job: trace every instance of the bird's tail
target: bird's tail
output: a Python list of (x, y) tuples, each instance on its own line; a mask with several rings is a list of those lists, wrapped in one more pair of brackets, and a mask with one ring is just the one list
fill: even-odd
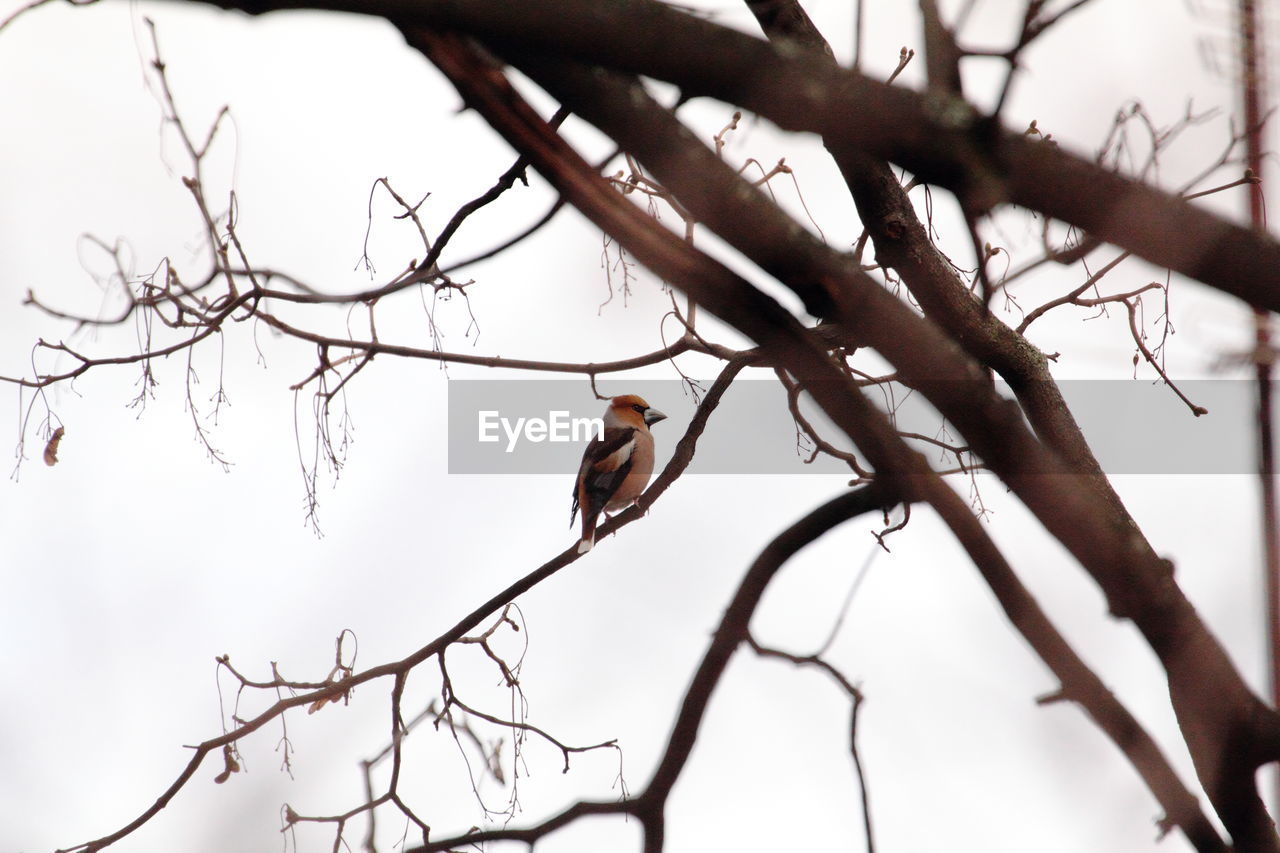
[(596, 521), (596, 517), (594, 513), (590, 513), (584, 508), (582, 519), (582, 534), (577, 549), (577, 553), (584, 554), (591, 550), (594, 544)]

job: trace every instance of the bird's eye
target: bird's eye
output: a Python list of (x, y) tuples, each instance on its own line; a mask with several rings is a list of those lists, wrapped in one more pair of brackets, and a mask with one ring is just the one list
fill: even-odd
[(646, 407), (638, 404), (632, 406), (632, 408), (637, 412), (642, 414), (646, 411)]

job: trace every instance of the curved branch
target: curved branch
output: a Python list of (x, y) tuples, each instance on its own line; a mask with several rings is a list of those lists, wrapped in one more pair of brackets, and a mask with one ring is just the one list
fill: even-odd
[(860, 515), (893, 506), (897, 502), (881, 485), (871, 484), (844, 493), (811, 511), (774, 538), (759, 554), (740, 583), (687, 690), (663, 756), (649, 784), (636, 800), (642, 804), (641, 813), (649, 809), (660, 811), (691, 754), (698, 730), (712, 693), (734, 652), (747, 638), (750, 621), (767, 587), (782, 565), (803, 548), (838, 525)]
[(658, 766), (645, 791), (632, 800), (618, 803), (580, 802), (544, 822), (528, 828), (482, 831), (432, 841), (413, 853), (430, 853), (488, 841), (513, 840), (531, 844), (582, 817), (604, 814), (629, 814), (639, 818), (645, 830), (645, 853), (662, 850), (665, 805), (673, 787), (688, 760), (709, 701), (734, 651), (747, 639), (749, 623), (768, 585), (782, 565), (802, 548), (845, 521), (893, 504), (882, 488), (874, 484), (844, 493), (815, 509), (775, 537), (757, 557), (739, 585), (690, 684)]
[(296, 327), (272, 315), (260, 313), (259, 318), (268, 325), (290, 336), (334, 349), (349, 349), (372, 356), (381, 354), (487, 367), (545, 372), (577, 373), (589, 376), (625, 371), (662, 363), (679, 354), (700, 349), (700, 345), (688, 334), (677, 340), (667, 348), (628, 358), (605, 362), (574, 363), (475, 355), (385, 343), (377, 340), (364, 341), (327, 336)]

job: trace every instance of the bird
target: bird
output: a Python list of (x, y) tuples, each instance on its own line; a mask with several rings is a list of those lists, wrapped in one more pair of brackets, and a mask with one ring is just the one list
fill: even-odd
[(635, 394), (611, 397), (603, 419), (603, 432), (588, 444), (578, 471), (573, 495), (570, 526), (580, 509), (582, 530), (576, 553), (584, 554), (593, 548), (598, 515), (602, 512), (615, 513), (633, 504), (646, 487), (654, 467), (654, 442), (649, 427), (668, 417)]

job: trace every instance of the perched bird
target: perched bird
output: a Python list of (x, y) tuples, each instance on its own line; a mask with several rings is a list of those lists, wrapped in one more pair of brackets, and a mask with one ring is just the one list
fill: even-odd
[(649, 426), (668, 417), (634, 394), (612, 397), (603, 419), (604, 433), (592, 440), (586, 449), (578, 473), (572, 502), (571, 525), (580, 508), (582, 515), (582, 534), (577, 550), (581, 555), (593, 547), (597, 517), (602, 512), (615, 513), (633, 504), (646, 487), (654, 467), (654, 444)]

